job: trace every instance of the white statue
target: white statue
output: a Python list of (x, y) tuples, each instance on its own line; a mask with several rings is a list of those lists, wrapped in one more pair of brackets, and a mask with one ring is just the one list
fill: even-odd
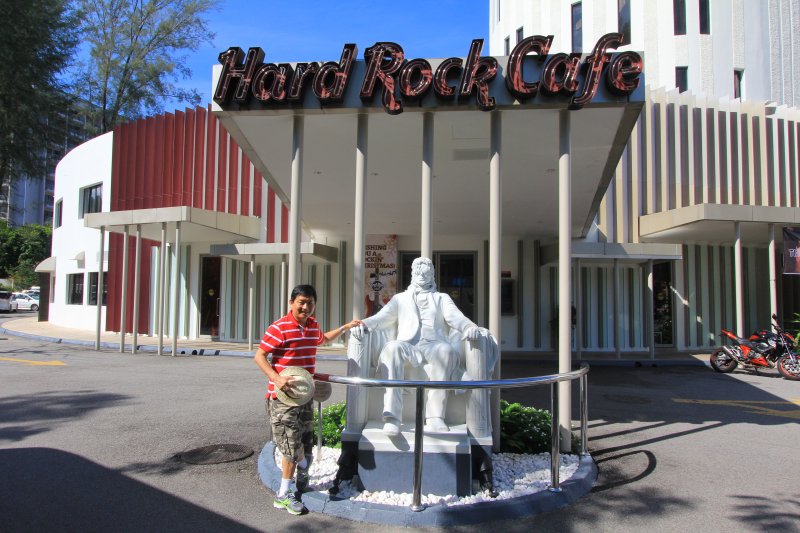
[[(459, 310), (449, 295), (436, 291), (433, 265), (430, 259), (421, 257), (413, 261), (411, 283), (406, 291), (396, 294), (376, 315), (363, 319), (363, 324), (352, 328), (352, 340), (357, 346), (349, 350), (351, 363), (355, 362), (363, 376), (363, 367), (372, 368), (370, 350), (380, 350), (377, 365), (378, 376), (383, 379), (404, 379), (404, 368), (406, 364), (423, 369), (430, 380), (447, 381), (470, 379), (489, 379), (498, 355), (497, 343), (487, 329), (478, 327)], [(425, 409), (426, 427), (429, 431), (442, 432), (449, 431), (445, 418), (448, 391), (443, 389), (429, 389)], [(402, 389), (388, 386), (384, 395), (383, 418), (383, 432), (391, 437), (399, 434), (402, 419)], [(488, 391), (483, 390), (473, 396), (481, 405), (474, 407), (473, 426), (481, 426), (480, 433), (490, 433), (488, 409)], [(382, 332), (386, 342), (369, 345), (367, 336)], [(461, 347), (465, 341), (476, 348), (471, 351)], [(470, 424), (469, 412), (466, 420)]]

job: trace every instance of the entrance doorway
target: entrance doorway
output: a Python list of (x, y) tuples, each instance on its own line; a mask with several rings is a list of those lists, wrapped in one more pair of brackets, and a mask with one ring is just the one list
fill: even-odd
[(673, 296), (672, 273), (672, 262), (660, 262), (653, 265), (653, 281), (654, 285), (653, 304), (653, 324), (655, 345), (670, 346), (674, 345), (673, 334)]
[(200, 335), (209, 336), (215, 338), (219, 336), (220, 310), (220, 286), (221, 258), (216, 256), (204, 256), (201, 261), (201, 295), (200, 318)]
[[(476, 256), (475, 252), (434, 252), (432, 260), (434, 264), (437, 288), (439, 292), (448, 293), (461, 312), (471, 320), (475, 321), (475, 266)], [(401, 271), (400, 276), (400, 286), (397, 290), (404, 290), (409, 284), (411, 277), (411, 267), (414, 259), (419, 257), (419, 252), (400, 252)]]

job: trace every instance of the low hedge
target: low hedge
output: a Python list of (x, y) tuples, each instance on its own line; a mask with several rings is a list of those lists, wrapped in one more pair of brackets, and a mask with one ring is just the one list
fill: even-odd
[[(551, 415), (549, 411), (526, 406), (501, 400), (500, 420), (501, 424), (501, 451), (505, 452), (534, 454), (550, 451), (551, 421)], [(323, 408), (322, 440), (324, 446), (341, 448), (341, 434), (346, 424), (346, 402), (339, 402)], [(314, 414), (314, 442), (317, 443), (317, 410)]]

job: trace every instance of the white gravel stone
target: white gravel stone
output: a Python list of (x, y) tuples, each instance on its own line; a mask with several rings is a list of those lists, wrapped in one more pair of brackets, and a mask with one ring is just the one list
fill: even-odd
[[(514, 498), (546, 490), (550, 484), (550, 453), (527, 454), (501, 453), (492, 455), (494, 480), (494, 486), (499, 495), (494, 499), (485, 491), (470, 496), (460, 497), (453, 495), (422, 495), (422, 503), (427, 506), (444, 505), (449, 506), (471, 504), (480, 502)], [(316, 461), (316, 448), (309, 473), (310, 479), (309, 489), (317, 491), (325, 491), (332, 486), (338, 467), (337, 462), (341, 449), (323, 447), (321, 460)], [(350, 499), (354, 501), (403, 506), (410, 506), (412, 502), (412, 493), (397, 493), (393, 491), (359, 491), (349, 482), (342, 482), (337, 497)], [(579, 467), (579, 457), (571, 454), (562, 454), (560, 464), (560, 482), (564, 482), (572, 477)], [(276, 449), (275, 456), (276, 466), (280, 467), (281, 453)]]

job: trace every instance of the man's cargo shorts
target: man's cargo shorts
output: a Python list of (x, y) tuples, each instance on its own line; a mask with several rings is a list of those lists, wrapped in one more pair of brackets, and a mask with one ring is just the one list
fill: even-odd
[(311, 457), (313, 450), (313, 400), (301, 406), (290, 406), (276, 399), (266, 399), (266, 406), (267, 416), (271, 426), (273, 440), (281, 453), (295, 463), (299, 462), (303, 456)]

